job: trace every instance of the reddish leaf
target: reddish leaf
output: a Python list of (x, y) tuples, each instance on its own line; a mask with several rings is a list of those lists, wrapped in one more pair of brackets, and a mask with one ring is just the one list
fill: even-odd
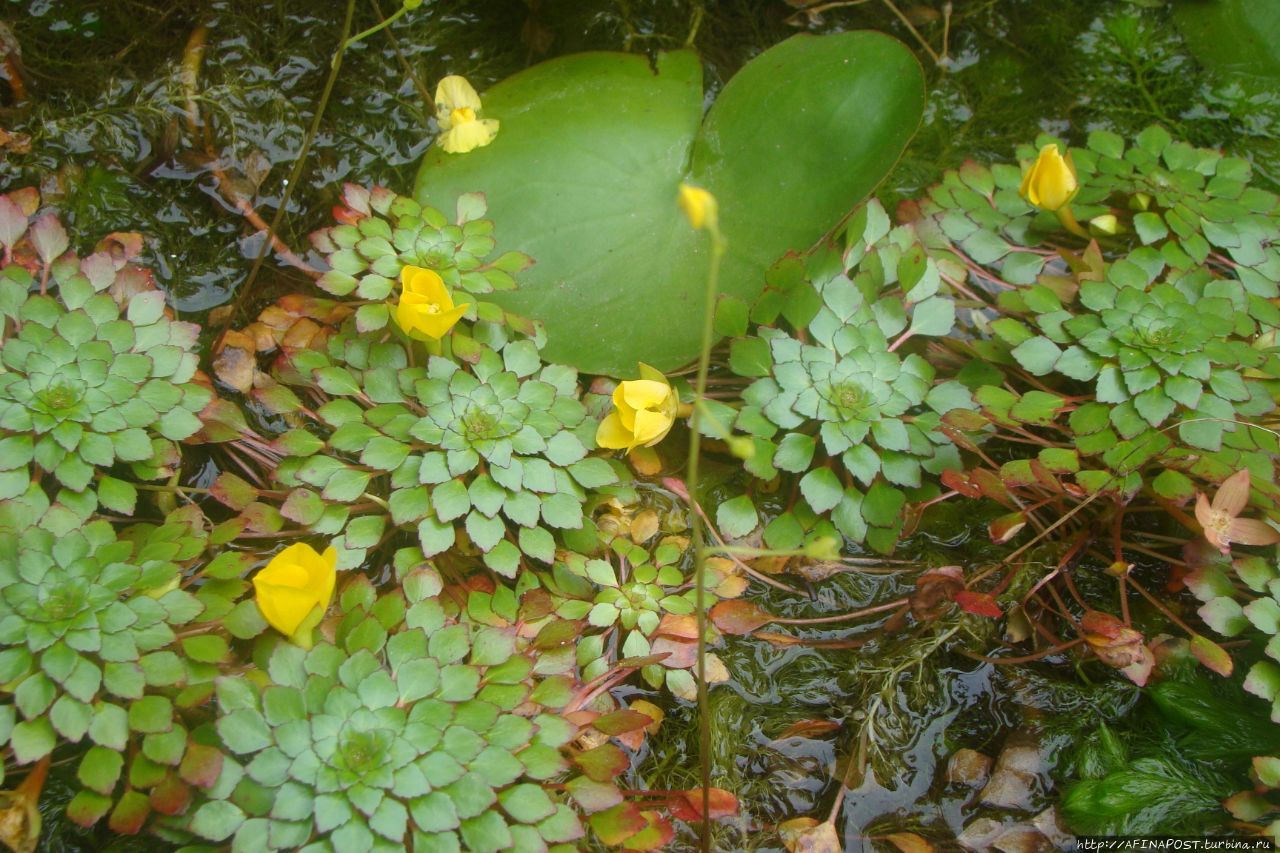
[(653, 723), (653, 719), (649, 715), (636, 711), (625, 709), (602, 715), (590, 723), (597, 730), (607, 735), (613, 736), (645, 728)]
[(625, 753), (613, 743), (605, 743), (592, 749), (577, 754), (572, 760), (590, 778), (598, 782), (607, 782), (623, 772), (629, 767), (629, 761)]
[(222, 472), (215, 480), (210, 488), (210, 495), (216, 500), (234, 510), (239, 511), (244, 509), (258, 498), (258, 489), (243, 479), (227, 472)]
[(669, 614), (664, 614), (653, 636), (667, 636), (691, 640), (697, 640), (697, 618), (692, 615)]
[(177, 815), (185, 812), (192, 799), (190, 787), (170, 772), (159, 785), (152, 789), (149, 799), (151, 807), (158, 813), (166, 815)]
[[(697, 822), (702, 820), (703, 810), (703, 789), (696, 788), (679, 792), (678, 798), (673, 801), (670, 808), (672, 815), (677, 818), (689, 822)], [(709, 791), (709, 817), (713, 820), (736, 816), (740, 806), (735, 795), (723, 789), (712, 787)]]
[(963, 591), (964, 585), (962, 569), (958, 566), (947, 566), (928, 570), (916, 579), (916, 591), (909, 599), (910, 608), (914, 617), (921, 621), (936, 619), (947, 608), (958, 592)]
[(634, 804), (625, 802), (590, 816), (589, 822), (600, 840), (607, 845), (614, 846), (620, 845), (629, 838), (647, 827), (649, 822)]
[(715, 625), (724, 633), (736, 635), (745, 635), (773, 621), (774, 617), (747, 601), (741, 600), (729, 600), (717, 603), (710, 611), (710, 616)]
[(674, 837), (674, 829), (669, 822), (656, 811), (645, 811), (640, 813), (647, 822), (645, 828), (628, 838), (622, 845), (624, 850), (632, 850), (643, 851), (664, 849)]
[(687, 669), (696, 665), (697, 657), (697, 643), (693, 641), (674, 639), (670, 637), (662, 636), (655, 639), (651, 646), (651, 650), (654, 655), (667, 655), (661, 664), (665, 667), (676, 669)]
[(581, 635), (586, 620), (557, 620), (546, 623), (538, 633), (533, 642), (534, 649), (547, 650), (563, 646), (573, 642)]
[(1227, 798), (1223, 803), (1223, 807), (1236, 818), (1243, 821), (1255, 821), (1269, 812), (1273, 811), (1274, 807), (1265, 797), (1253, 791), (1241, 791)]
[(178, 769), (179, 777), (195, 786), (207, 789), (212, 787), (220, 775), (223, 763), (223, 753), (214, 747), (191, 742), (188, 746)]
[(780, 740), (795, 737), (811, 738), (841, 729), (840, 724), (829, 720), (806, 719), (795, 722), (782, 731), (776, 739)]
[(623, 801), (623, 796), (619, 789), (613, 784), (595, 781), (585, 776), (576, 776), (564, 786), (571, 796), (587, 814), (614, 807)]
[(124, 793), (111, 813), (108, 823), (111, 830), (120, 834), (137, 834), (143, 827), (151, 810), (149, 801), (147, 796), (137, 791), (130, 790)]
[(985, 617), (998, 618), (1004, 614), (995, 599), (990, 593), (977, 592), (966, 590), (955, 593), (955, 602), (966, 612)]
[(933, 853), (935, 849), (934, 845), (918, 834), (907, 832), (888, 834), (885, 838), (901, 853)]
[(1028, 520), (1025, 514), (1021, 512), (1015, 512), (998, 517), (988, 524), (989, 536), (994, 544), (1004, 544), (1017, 535), (1026, 525)]
[(1233, 660), (1227, 651), (1217, 644), (1202, 635), (1196, 635), (1191, 638), (1190, 645), (1190, 651), (1202, 664), (1216, 673), (1225, 677), (1229, 676), (1233, 673), (1234, 664)]
[(979, 487), (971, 482), (963, 472), (952, 469), (943, 470), (940, 478), (944, 487), (955, 491), (965, 497), (976, 498), (981, 497), (982, 493)]

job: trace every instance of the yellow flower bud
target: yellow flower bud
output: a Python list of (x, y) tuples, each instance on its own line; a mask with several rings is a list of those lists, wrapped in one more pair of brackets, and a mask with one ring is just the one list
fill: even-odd
[(438, 85), (435, 97), (436, 118), (442, 132), (437, 141), (442, 150), (448, 153), (465, 153), (493, 142), (500, 124), (497, 120), (479, 118), (481, 103), (479, 96), (469, 82), (461, 76), (451, 75), (442, 79)]
[(1056, 144), (1051, 143), (1042, 148), (1037, 158), (1024, 175), (1020, 188), (1020, 194), (1030, 203), (1046, 211), (1055, 212), (1067, 205), (1075, 195), (1079, 187), (1075, 169), (1069, 154), (1064, 158)]
[(402, 293), (394, 315), (397, 325), (412, 338), (425, 341), (439, 341), (446, 335), (470, 307), (470, 303), (455, 305), (440, 276), (435, 271), (413, 266), (405, 266), (401, 273)]
[(650, 447), (661, 441), (673, 426), (679, 405), (678, 396), (662, 373), (647, 365), (639, 364), (640, 379), (620, 382), (613, 395), (614, 410), (599, 425), (596, 438), (597, 444), (602, 448), (631, 450), (637, 447)]
[(680, 208), (688, 218), (693, 228), (697, 230), (716, 227), (718, 219), (718, 203), (714, 196), (707, 190), (682, 183), (679, 188), (677, 201)]
[(265, 620), (275, 629), (304, 647), (310, 647), (310, 632), (330, 605), (336, 581), (336, 549), (329, 546), (322, 555), (305, 543), (296, 543), (283, 550), (254, 576), (255, 601)]

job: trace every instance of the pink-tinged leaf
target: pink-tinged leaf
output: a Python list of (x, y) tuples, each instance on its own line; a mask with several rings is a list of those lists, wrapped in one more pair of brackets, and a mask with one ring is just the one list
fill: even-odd
[(1137, 660), (1126, 666), (1120, 668), (1120, 672), (1128, 678), (1136, 685), (1141, 687), (1146, 685), (1154, 668), (1155, 662), (1154, 656), (1148, 647), (1142, 644), (1139, 648)]
[(629, 761), (625, 753), (613, 743), (605, 743), (592, 749), (579, 753), (572, 758), (573, 762), (590, 778), (598, 782), (607, 782), (625, 771), (629, 766)]
[(998, 618), (1002, 616), (1003, 612), (993, 596), (989, 593), (977, 592), (966, 590), (955, 593), (955, 601), (960, 608), (966, 612), (976, 615), (992, 618)]
[(669, 821), (656, 811), (645, 811), (640, 813), (647, 823), (645, 828), (631, 836), (622, 845), (624, 850), (637, 851), (664, 850), (673, 839), (675, 834), (674, 828)]
[(314, 249), (321, 254), (327, 255), (337, 251), (338, 249), (337, 245), (333, 243), (331, 236), (331, 229), (327, 228), (322, 228), (312, 232), (308, 236), (309, 241)]
[(603, 782), (597, 782), (585, 776), (577, 776), (564, 785), (570, 795), (586, 813), (590, 814), (614, 807), (623, 802), (623, 796), (620, 790), (612, 784)]
[(682, 480), (672, 477), (662, 478), (662, 484), (671, 491), (683, 500), (689, 502), (689, 493), (686, 485)]
[(46, 213), (35, 220), (30, 227), (29, 238), (43, 262), (47, 265), (58, 258), (67, 250), (69, 243), (67, 234), (61, 223), (53, 213)]
[(665, 656), (662, 662), (663, 666), (670, 669), (688, 669), (696, 665), (697, 657), (697, 641), (689, 641), (663, 636), (655, 638), (651, 645), (651, 653), (656, 656), (661, 655)]
[(735, 635), (745, 635), (773, 621), (774, 617), (747, 601), (741, 600), (720, 601), (710, 611), (710, 618), (719, 630), (725, 633)]
[(343, 198), (346, 205), (353, 210), (366, 216), (371, 214), (370, 201), (370, 191), (362, 186), (348, 182), (343, 184)]
[(589, 822), (599, 839), (608, 846), (619, 846), (628, 839), (648, 826), (648, 821), (641, 813), (638, 807), (631, 803), (625, 802), (606, 810), (591, 815)]
[(1244, 510), (1248, 501), (1250, 485), (1250, 471), (1246, 468), (1238, 471), (1223, 481), (1212, 502), (1212, 509), (1233, 516), (1237, 516)]
[(1251, 822), (1276, 809), (1264, 796), (1253, 791), (1241, 791), (1227, 798), (1223, 803), (1223, 807), (1238, 820)]
[(11, 250), (26, 232), (28, 225), (27, 216), (8, 195), (2, 195), (0, 199), (0, 243), (7, 249)]
[[(703, 788), (697, 788), (679, 792), (678, 798), (673, 801), (670, 808), (672, 815), (678, 819), (688, 822), (701, 822), (703, 814)], [(723, 789), (712, 787), (708, 793), (708, 816), (713, 820), (736, 816), (739, 810), (739, 802), (733, 794)]]
[(1015, 512), (998, 517), (988, 524), (988, 529), (991, 540), (995, 544), (1003, 544), (1009, 541), (1019, 533), (1027, 525), (1027, 518), (1023, 512)]
[(398, 196), (394, 191), (382, 186), (374, 186), (370, 191), (370, 197), (369, 204), (373, 211), (379, 214), (384, 215), (388, 214), (392, 205)]
[(603, 734), (614, 736), (629, 732), (643, 729), (652, 724), (653, 720), (650, 716), (640, 712), (627, 709), (617, 711), (602, 715), (591, 721), (590, 725)]
[(95, 248), (95, 252), (105, 253), (114, 259), (122, 263), (139, 257), (142, 253), (144, 242), (142, 234), (135, 232), (112, 232), (100, 240)]
[(1262, 520), (1237, 518), (1232, 520), (1228, 529), (1228, 539), (1233, 542), (1237, 542), (1244, 545), (1257, 546), (1271, 545), (1280, 542), (1280, 532)]
[(1189, 648), (1192, 654), (1205, 666), (1220, 675), (1226, 677), (1232, 674), (1234, 666), (1233, 660), (1226, 650), (1206, 637), (1199, 635), (1195, 635), (1191, 639)]

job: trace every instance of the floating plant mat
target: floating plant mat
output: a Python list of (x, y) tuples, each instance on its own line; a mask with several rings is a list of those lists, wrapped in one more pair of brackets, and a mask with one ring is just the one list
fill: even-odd
[(417, 197), (437, 207), (451, 207), (460, 194), (483, 191), (492, 217), (503, 224), (503, 237), (537, 259), (516, 292), (496, 295), (498, 303), (546, 323), (549, 357), (597, 374), (626, 375), (642, 360), (666, 371), (690, 362), (697, 354), (706, 259), (705, 242), (689, 228), (674, 203), (681, 181), (706, 187), (718, 197), (728, 250), (722, 274), (722, 292), (750, 299), (762, 288), (764, 270), (783, 253), (812, 246), (888, 173), (917, 127), (923, 107), (923, 78), (913, 55), (901, 44), (878, 33), (860, 32), (819, 37), (796, 36), (766, 51), (743, 68), (724, 89), (703, 121), (701, 63), (691, 50), (662, 54), (653, 68), (637, 55), (592, 53), (555, 59), (513, 76), (485, 94), (485, 115), (502, 123), (493, 144), (461, 156), (429, 151), (417, 180)]

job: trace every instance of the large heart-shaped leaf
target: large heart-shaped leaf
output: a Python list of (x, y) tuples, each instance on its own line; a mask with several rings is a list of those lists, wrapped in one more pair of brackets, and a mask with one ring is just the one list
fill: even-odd
[(703, 122), (700, 63), (694, 53), (681, 51), (661, 55), (653, 68), (644, 56), (590, 52), (549, 61), (506, 79), (484, 95), (484, 116), (499, 119), (502, 126), (493, 144), (462, 155), (430, 150), (417, 179), (417, 196), (447, 210), (462, 192), (484, 192), (503, 247), (527, 251), (538, 262), (522, 276), (520, 290), (495, 296), (505, 307), (544, 321), (548, 334), (547, 356), (593, 373), (632, 375), (641, 360), (668, 371), (695, 358), (699, 345), (708, 248), (706, 236), (692, 231), (674, 204), (680, 182), (709, 188), (719, 199), (722, 228), (730, 248), (721, 275), (721, 290), (750, 300), (762, 289), (764, 269), (787, 251), (806, 249), (824, 235), (887, 174), (917, 127), (923, 107), (923, 76), (910, 50), (883, 34), (865, 32), (791, 38), (756, 57), (728, 83)]
[(1175, 20), (1197, 58), (1216, 71), (1269, 79), (1273, 82), (1280, 77), (1280, 4), (1271, 0), (1181, 0), (1175, 8)]

